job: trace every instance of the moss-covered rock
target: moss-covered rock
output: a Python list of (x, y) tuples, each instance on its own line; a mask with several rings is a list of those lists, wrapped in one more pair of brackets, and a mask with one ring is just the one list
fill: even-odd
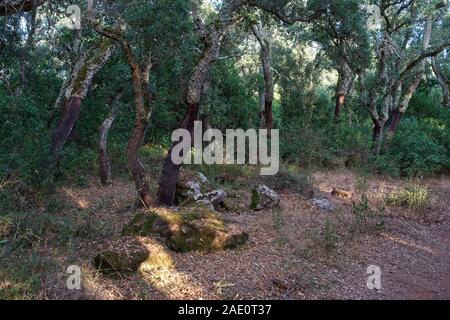
[(142, 211), (136, 214), (132, 220), (123, 230), (123, 235), (157, 236), (172, 250), (184, 252), (189, 251), (210, 251), (234, 248), (246, 242), (248, 238), (248, 234), (235, 224), (224, 221), (221, 216), (210, 207), (207, 203), (199, 202), (189, 203), (186, 207), (174, 208), (156, 208), (146, 211)]
[(148, 259), (150, 254), (146, 247), (133, 237), (123, 237), (119, 239), (105, 244), (98, 255), (96, 255), (93, 260), (94, 267), (101, 272), (109, 275), (130, 273), (136, 271), (142, 263)]
[(240, 214), (246, 211), (248, 211), (248, 207), (245, 204), (245, 200), (244, 202), (241, 198), (235, 197), (226, 197), (222, 203), (222, 206), (225, 211), (236, 213)]

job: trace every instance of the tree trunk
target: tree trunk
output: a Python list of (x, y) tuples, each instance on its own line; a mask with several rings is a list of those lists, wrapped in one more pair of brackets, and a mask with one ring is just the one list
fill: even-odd
[(335, 106), (334, 121), (335, 125), (339, 125), (340, 121), (341, 111), (345, 104), (349, 93), (352, 87), (354, 81), (352, 72), (349, 66), (345, 62), (339, 70), (339, 77), (338, 82), (336, 88), (336, 97)]
[(345, 104), (346, 96), (345, 94), (340, 94), (336, 96), (336, 100), (334, 118), (334, 122), (337, 126), (340, 122), (340, 118), (341, 110)]
[(253, 32), (257, 39), (260, 44), (261, 50), (261, 55), (262, 67), (264, 78), (265, 85), (264, 92), (264, 102), (261, 97), (260, 104), (263, 109), (262, 117), (261, 115), (260, 117), (262, 123), (264, 120), (264, 128), (268, 129), (268, 135), (270, 136), (271, 131), (274, 127), (273, 118), (273, 113), (272, 109), (274, 96), (274, 84), (273, 73), (271, 67), (271, 43), (269, 38), (263, 28), (262, 23), (259, 23), (257, 26), (253, 26)]
[[(204, 24), (199, 14), (197, 5), (193, 2), (192, 14), (196, 29), (200, 39), (204, 45), (201, 58), (198, 62), (190, 79), (184, 100), (187, 108), (187, 112), (181, 124), (180, 128), (187, 129), (192, 137), (194, 128), (194, 122), (199, 119), (199, 106), (202, 90), (205, 84), (210, 68), (217, 60), (219, 56), (222, 39), (226, 32), (236, 21), (234, 17), (235, 12), (244, 4), (242, 2), (224, 2), (225, 7), (221, 12), (219, 16), (219, 21), (209, 26)], [(178, 143), (175, 142), (167, 155), (163, 165), (157, 198), (157, 204), (170, 205), (174, 204), (176, 189), (176, 185), (181, 165), (174, 164), (172, 160), (172, 150)]]
[(373, 145), (372, 152), (373, 156), (377, 156), (380, 154), (382, 145), (383, 143), (383, 133), (385, 121), (381, 121), (377, 120), (379, 121), (374, 121), (373, 134)]
[[(259, 111), (258, 115), (259, 119), (259, 124), (260, 128), (264, 128), (266, 124), (266, 120), (265, 111), (266, 107), (265, 106), (265, 94), (266, 96), (265, 89), (265, 85), (260, 85), (259, 90)], [(261, 75), (263, 75), (263, 71), (262, 66), (260, 70)]]
[(134, 128), (132, 135), (128, 142), (126, 151), (128, 166), (132, 174), (141, 202), (145, 207), (149, 207), (153, 205), (154, 201), (146, 178), (145, 169), (139, 157), (139, 151), (143, 143), (150, 118), (152, 110), (152, 105), (154, 98), (150, 91), (149, 82), (150, 73), (152, 66), (151, 57), (147, 57), (145, 64), (141, 66), (135, 60), (131, 48), (128, 44), (124, 44), (123, 48), (127, 57), (132, 73), (132, 80), (135, 98), (136, 112), (136, 116)]
[(71, 70), (71, 77), (67, 77), (64, 81), (62, 87), (61, 85), (60, 91), (54, 104), (52, 113), (51, 113), (47, 122), (47, 128), (51, 130), (52, 123), (57, 116), (60, 110), (64, 108), (66, 104), (72, 95), (73, 87), (76, 83), (72, 80), (77, 77), (80, 72), (81, 68), (85, 65), (86, 61), (86, 53), (82, 53), (77, 59), (73, 66)]
[(114, 41), (120, 44), (129, 66), (131, 70), (136, 112), (135, 124), (132, 135), (128, 142), (126, 150), (127, 162), (135, 183), (136, 188), (138, 192), (140, 201), (144, 207), (150, 207), (155, 203), (151, 195), (149, 185), (146, 178), (145, 169), (139, 157), (139, 151), (144, 141), (145, 135), (151, 116), (154, 97), (150, 90), (150, 72), (153, 66), (151, 53), (145, 54), (142, 59), (142, 63), (139, 63), (129, 42), (123, 36), (124, 31), (128, 28), (122, 19), (114, 28), (104, 28), (99, 21), (95, 19), (95, 14), (93, 10), (93, 3), (89, 1), (88, 8), (88, 19), (95, 31), (104, 36), (110, 41)]
[[(171, 155), (173, 150), (179, 143), (174, 143), (168, 153), (163, 165), (161, 177), (159, 184), (158, 196), (157, 203), (167, 205), (171, 205), (175, 202), (176, 185), (178, 178), (179, 172), (181, 168), (181, 164), (179, 165), (173, 163)], [(193, 104), (188, 107), (188, 111), (180, 127), (180, 128), (188, 130), (192, 138), (194, 127), (194, 122), (198, 120), (199, 116), (199, 104)], [(193, 142), (193, 139), (190, 140)]]
[(273, 113), (272, 109), (273, 105), (273, 101), (271, 99), (270, 101), (266, 100), (265, 101), (265, 106), (266, 124), (266, 129), (268, 129), (268, 134), (269, 138), (271, 135), (271, 131), (274, 127), (273, 117)]
[[(393, 106), (393, 118), (389, 130), (388, 139), (390, 139), (395, 135), (403, 114), (405, 113), (409, 106), (411, 100), (418, 88), (422, 80), (423, 76), (425, 72), (425, 64), (423, 61), (418, 68), (417, 72), (412, 79), (402, 99), (401, 96), (401, 92), (403, 84), (403, 80), (398, 81), (394, 82), (393, 91), (400, 90), (398, 94), (398, 98), (395, 102)], [(431, 35), (433, 22), (433, 18), (428, 18), (424, 31), (423, 36), (423, 40), (422, 47), (425, 52), (429, 46)], [(400, 85), (396, 88), (396, 84)]]
[(77, 96), (72, 96), (65, 104), (63, 112), (57, 125), (52, 135), (50, 146), (50, 154), (53, 155), (62, 148), (70, 135), (79, 117), (82, 99)]
[(432, 59), (432, 67), (435, 75), (438, 82), (441, 87), (443, 95), (443, 104), (446, 108), (450, 108), (450, 82), (438, 64), (437, 58), (435, 57), (433, 58)]
[(146, 207), (150, 207), (153, 203), (153, 199), (150, 192), (150, 188), (147, 181), (144, 167), (142, 163), (139, 158), (139, 151), (143, 142), (145, 135), (146, 130), (148, 126), (149, 120), (149, 114), (143, 115), (137, 114), (136, 120), (132, 136), (129, 140), (126, 151), (128, 166), (132, 174), (135, 184), (137, 190), (142, 204)]
[(107, 185), (112, 183), (111, 167), (110, 162), (107, 151), (107, 144), (108, 134), (111, 127), (118, 113), (119, 109), (119, 101), (123, 95), (123, 91), (121, 89), (115, 97), (111, 99), (110, 104), (110, 110), (108, 116), (100, 127), (99, 153), (99, 159), (98, 157), (99, 167), (99, 174), (102, 185)]
[(103, 66), (111, 56), (114, 48), (113, 42), (106, 38), (100, 45), (97, 52), (92, 57), (85, 61), (83, 65), (79, 68), (74, 69), (75, 73), (72, 74), (72, 78), (70, 86), (71, 90), (70, 95), (66, 100), (64, 110), (58, 123), (53, 132), (50, 145), (50, 164), (55, 165), (53, 157), (63, 148), (68, 138), (72, 132), (79, 117), (82, 100), (85, 98), (90, 87), (94, 76)]
[(389, 136), (392, 137), (396, 133), (400, 122), (403, 116), (403, 113), (397, 109), (394, 109), (392, 113), (392, 117), (391, 122), (389, 126)]
[(22, 96), (25, 86), (26, 86), (28, 69), (31, 58), (30, 52), (33, 48), (34, 36), (36, 29), (36, 10), (31, 11), (26, 18), (27, 35), (27, 39), (25, 45), (25, 47), (21, 49), (20, 55), (20, 59), (22, 59), (22, 62), (19, 68), (19, 84), (16, 89), (15, 96)]

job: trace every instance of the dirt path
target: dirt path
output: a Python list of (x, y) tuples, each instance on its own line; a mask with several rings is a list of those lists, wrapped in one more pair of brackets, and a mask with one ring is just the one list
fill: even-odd
[[(431, 200), (423, 217), (399, 208), (387, 208), (382, 216), (383, 228), (355, 234), (352, 230), (354, 219), (351, 200), (342, 200), (329, 195), (332, 188), (338, 186), (355, 191), (357, 178), (349, 172), (333, 173), (328, 172), (315, 174), (316, 186), (335, 207), (332, 212), (317, 208), (312, 201), (286, 190), (282, 194), (281, 209), (272, 211), (247, 212), (231, 216), (248, 228), (250, 236), (248, 244), (236, 250), (206, 254), (167, 252), (174, 265), (149, 270), (143, 269), (138, 275), (120, 279), (110, 279), (96, 274), (90, 265), (90, 260), (95, 252), (95, 241), (85, 240), (80, 243), (76, 256), (85, 273), (84, 291), (80, 298), (125, 299), (361, 299), (450, 299), (450, 227), (449, 223), (450, 181), (446, 178), (427, 180)], [(134, 194), (132, 183), (120, 183), (109, 189), (104, 189), (100, 195), (89, 189), (72, 189), (66, 191), (76, 206), (89, 206), (102, 209), (92, 209), (90, 219), (105, 222), (110, 235), (118, 234), (122, 226), (130, 218)], [(369, 290), (366, 285), (368, 276), (366, 272), (369, 265), (380, 266), (382, 290)], [(381, 190), (382, 185), (388, 189), (406, 185), (404, 180), (369, 180), (369, 190)], [(240, 192), (241, 202), (249, 202), (249, 193)], [(100, 207), (95, 204), (103, 200)], [(160, 246), (157, 242), (150, 245)]]
[[(344, 249), (340, 258), (343, 271), (341, 281), (343, 290), (336, 289), (336, 297), (355, 299), (365, 298), (376, 299), (450, 299), (450, 226), (449, 221), (450, 181), (446, 178), (431, 180), (424, 182), (429, 185), (430, 202), (423, 217), (415, 217), (413, 212), (410, 217), (404, 218), (398, 210), (390, 213), (386, 220), (386, 228), (382, 231), (375, 235), (365, 236), (357, 241), (348, 243), (348, 247)], [(382, 272), (382, 289), (378, 291), (368, 291), (365, 282), (367, 278), (365, 274), (368, 265), (378, 265)], [(373, 188), (382, 184), (403, 185), (403, 181), (378, 181), (371, 181)], [(338, 175), (335, 181), (329, 178), (334, 176), (328, 174), (325, 184), (335, 184), (349, 177)]]

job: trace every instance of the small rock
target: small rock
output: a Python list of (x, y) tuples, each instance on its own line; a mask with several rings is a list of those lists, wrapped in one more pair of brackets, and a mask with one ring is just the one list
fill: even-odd
[(314, 205), (319, 208), (325, 210), (330, 211), (334, 210), (335, 207), (334, 206), (330, 201), (324, 198), (315, 198), (312, 200)]
[(198, 175), (202, 183), (209, 183), (208, 179), (207, 178), (203, 173), (199, 172), (197, 172)]
[(259, 211), (264, 209), (273, 208), (278, 206), (280, 202), (280, 196), (273, 190), (264, 185), (260, 185), (252, 190), (251, 208), (256, 211)]
[(222, 203), (224, 203), (223, 202), (227, 196), (227, 194), (224, 190), (220, 189), (221, 190), (216, 190), (208, 193), (204, 195), (204, 199), (209, 201), (213, 206), (216, 206)]
[(211, 191), (211, 186), (205, 175), (199, 172), (194, 173), (189, 171), (183, 171), (180, 175), (177, 185), (176, 196), (176, 204), (180, 204), (180, 206), (185, 207), (195, 202), (201, 202), (214, 207), (212, 210), (222, 204), (227, 196), (226, 192), (222, 189)]
[(195, 201), (200, 200), (203, 196), (203, 195), (200, 190), (201, 190), (200, 184), (196, 182), (190, 181), (186, 184), (188, 188), (187, 194), (188, 197), (193, 197), (193, 198)]

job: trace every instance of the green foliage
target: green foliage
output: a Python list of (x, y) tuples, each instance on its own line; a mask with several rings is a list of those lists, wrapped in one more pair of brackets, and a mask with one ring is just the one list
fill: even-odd
[(442, 172), (444, 169), (448, 169), (450, 165), (450, 152), (447, 145), (450, 134), (449, 128), (439, 120), (431, 119), (419, 120), (412, 118), (403, 119), (402, 124), (398, 131), (390, 143), (386, 153), (373, 160), (373, 164), (378, 171), (384, 173), (394, 176), (411, 176), (424, 175)]
[(260, 178), (261, 182), (265, 184), (270, 188), (279, 191), (286, 189), (305, 195), (310, 195), (313, 191), (313, 177), (310, 172), (306, 171), (299, 171), (286, 165), (281, 165), (279, 171), (276, 175), (272, 176), (266, 176)]
[(233, 60), (224, 60), (215, 65), (211, 73), (211, 85), (209, 89), (205, 94), (204, 101), (202, 107), (202, 113), (209, 118), (213, 127), (222, 130), (234, 128), (241, 128), (245, 130), (249, 128), (254, 128), (257, 122), (258, 108), (258, 104), (253, 93), (248, 90), (248, 82), (242, 79)]

